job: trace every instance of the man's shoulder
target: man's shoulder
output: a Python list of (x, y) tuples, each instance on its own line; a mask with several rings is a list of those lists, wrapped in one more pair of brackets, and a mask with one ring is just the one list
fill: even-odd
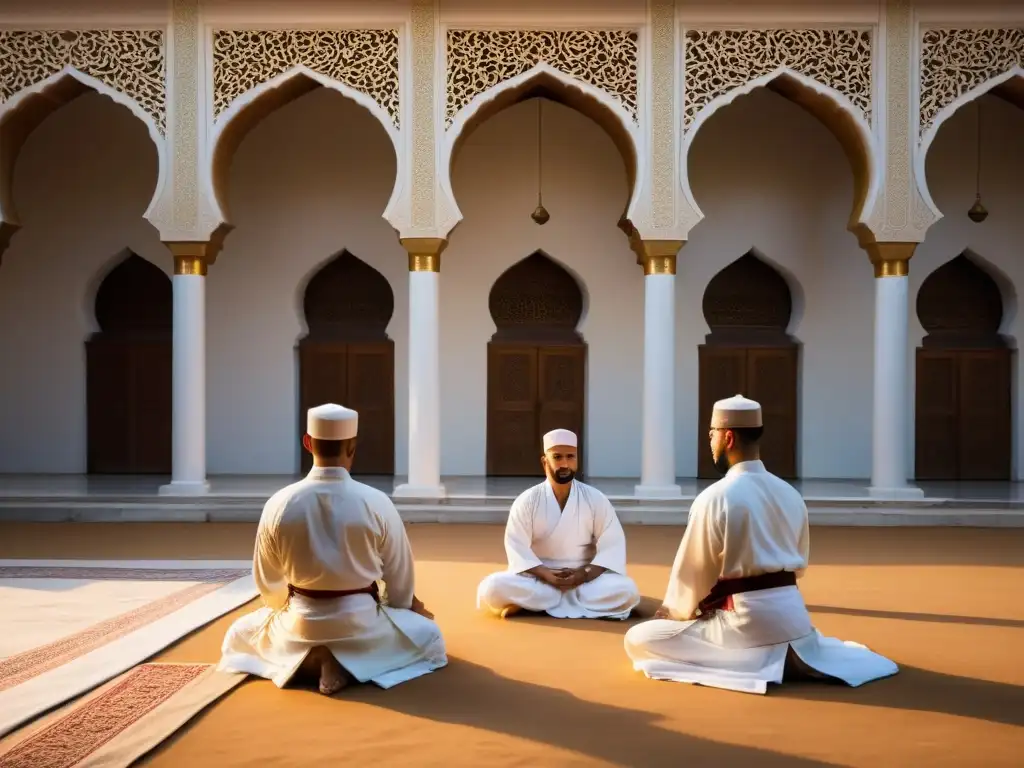
[(610, 500), (606, 494), (595, 486), (576, 480), (575, 482), (583, 497), (590, 503), (599, 503), (603, 502), (611, 506)]
[(543, 493), (547, 480), (529, 487), (518, 494), (513, 501), (513, 507), (534, 503)]

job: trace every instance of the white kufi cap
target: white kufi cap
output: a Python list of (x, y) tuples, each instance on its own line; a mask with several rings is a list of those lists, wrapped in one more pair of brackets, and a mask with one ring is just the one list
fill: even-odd
[(711, 428), (733, 429), (762, 427), (762, 411), (759, 403), (737, 394), (736, 396), (718, 401), (714, 405), (711, 421)]
[(313, 439), (330, 440), (343, 440), (356, 437), (358, 430), (358, 413), (351, 409), (332, 403), (328, 403), (316, 407), (310, 408), (307, 413), (307, 432)]
[(576, 434), (569, 430), (563, 429), (556, 429), (546, 433), (543, 437), (543, 449), (545, 452), (556, 446), (578, 447)]

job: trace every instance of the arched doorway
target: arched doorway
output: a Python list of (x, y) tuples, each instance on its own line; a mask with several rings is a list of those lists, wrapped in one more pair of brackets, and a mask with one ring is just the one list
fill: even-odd
[[(497, 330), (488, 345), (487, 454), (487, 474), (494, 476), (537, 476), (542, 474), (539, 458), (542, 452), (542, 436), (551, 429), (566, 428), (576, 432), (581, 446), (584, 442), (584, 410), (587, 347), (576, 327), (583, 313), (583, 294), (575, 278), (542, 252), (538, 251), (507, 269), (495, 282), (489, 295), (489, 309)], [(583, 472), (585, 453), (581, 451), (580, 476)]]
[(702, 478), (718, 478), (708, 446), (707, 432), (714, 401), (740, 393), (761, 403), (765, 430), (761, 443), (761, 457), (771, 472), (785, 478), (797, 477), (797, 445), (799, 345), (787, 332), (792, 310), (792, 297), (784, 276), (750, 252), (721, 270), (709, 283), (703, 296), (703, 313), (711, 331), (704, 344), (698, 346), (699, 379), (698, 476)]
[(999, 287), (989, 274), (963, 253), (935, 270), (923, 283), (917, 297), (917, 314), (926, 334), (916, 353), (915, 472), (916, 480), (971, 480), (1010, 481), (1012, 450), (1011, 419), (1013, 351), (998, 331), (1003, 319), (1003, 301)]
[[(299, 435), (305, 434), (307, 409), (326, 402), (342, 404), (359, 412), (358, 448), (352, 469), (353, 473), (365, 475), (389, 475), (394, 473), (395, 438), (394, 411), (394, 344), (385, 331), (394, 311), (394, 296), (388, 280), (375, 269), (345, 250), (327, 263), (311, 278), (305, 290), (303, 306), (308, 333), (298, 343), (300, 405), (299, 410)], [(312, 457), (302, 450), (301, 472), (308, 472), (312, 465)]]
[(172, 424), (172, 284), (166, 274), (147, 260), (131, 252), (105, 277), (97, 292), (94, 312), (100, 330), (86, 341), (87, 383), (87, 471), (92, 474), (169, 474), (171, 470)]

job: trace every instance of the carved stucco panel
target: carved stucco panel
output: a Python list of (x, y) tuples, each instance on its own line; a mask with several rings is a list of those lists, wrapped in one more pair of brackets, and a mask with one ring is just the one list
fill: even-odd
[(920, 136), (928, 130), (939, 113), (960, 97), (988, 81), (1017, 67), (1024, 67), (1024, 28), (956, 29), (934, 29), (925, 30), (922, 37), (921, 51), (920, 110)]
[(399, 127), (399, 37), (396, 29), (347, 29), (340, 30), (216, 30), (213, 35), (214, 87), (213, 101), (215, 117), (220, 115), (239, 97), (253, 88), (297, 66), (303, 66), (316, 73), (341, 83), (370, 97), (387, 112), (395, 126)]
[(638, 34), (632, 30), (495, 30), (451, 29), (447, 37), (447, 82), (446, 127), (450, 127), (457, 113), (479, 94), (542, 63), (602, 90), (618, 101), (635, 122), (638, 108), (638, 79), (637, 68)]
[(870, 30), (854, 29), (690, 29), (686, 31), (685, 54), (686, 99), (683, 112), (684, 126), (689, 128), (703, 108), (720, 96), (757, 78), (783, 68), (791, 69), (841, 93), (870, 121), (872, 97), (872, 38)]
[(153, 120), (160, 134), (164, 134), (166, 122), (165, 93), (165, 48), (164, 33), (160, 30), (0, 30), (0, 102), (6, 101), (18, 93), (56, 74), (67, 67), (72, 67), (134, 100)]

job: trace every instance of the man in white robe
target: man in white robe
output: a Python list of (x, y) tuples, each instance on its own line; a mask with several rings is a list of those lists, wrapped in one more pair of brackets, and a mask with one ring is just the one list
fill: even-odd
[[(352, 479), (349, 473), (354, 457), (358, 422), (357, 412), (332, 403), (309, 409), (304, 447), (314, 455), (314, 465), (306, 478), (277, 492), (266, 503), (258, 526), (252, 571), (265, 607), (238, 619), (228, 630), (222, 646), (221, 670), (247, 673), (266, 678), (282, 688), (296, 677), (318, 681), (320, 692), (330, 696), (353, 680), (389, 688), (447, 665), (445, 644), (432, 615), (416, 597), (413, 556), (403, 523), (387, 494)], [(387, 604), (382, 604), (378, 586), (385, 583)]]
[(758, 441), (763, 430), (760, 404), (739, 395), (715, 403), (709, 437), (715, 466), (726, 475), (699, 494), (692, 505), (686, 529), (673, 564), (666, 595), (653, 620), (637, 624), (628, 631), (623, 644), (635, 668), (651, 678), (764, 694), (768, 683), (782, 683), (784, 672), (814, 679), (832, 679), (854, 686), (898, 673), (898, 665), (858, 644), (822, 636), (813, 626), (797, 583), (809, 564), (809, 529), (807, 509), (799, 491), (767, 470), (759, 458)]
[(544, 453), (541, 460), (547, 479), (522, 493), (512, 505), (506, 527), (504, 541), (508, 565), (507, 570), (491, 574), (478, 587), (477, 606), (505, 618), (521, 610), (546, 613), (555, 618), (597, 618), (626, 619), (641, 600), (637, 586), (626, 574), (626, 544), (624, 532), (611, 503), (602, 492), (575, 479), (578, 464), (576, 435), (569, 430), (557, 429), (544, 435)]

